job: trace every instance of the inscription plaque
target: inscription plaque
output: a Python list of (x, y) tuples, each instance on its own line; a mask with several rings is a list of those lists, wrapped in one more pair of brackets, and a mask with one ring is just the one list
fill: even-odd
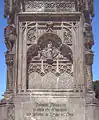
[(30, 120), (35, 119), (36, 120), (45, 119), (50, 120), (55, 119), (59, 119), (59, 118), (64, 120), (68, 120), (69, 118), (73, 116), (73, 112), (72, 114), (68, 109), (68, 106), (66, 104), (54, 103), (41, 103), (43, 104), (39, 103), (41, 104), (35, 103), (37, 104), (33, 105), (34, 106), (30, 108), (32, 109), (27, 108), (29, 107), (28, 103), (26, 106), (25, 102), (23, 108), (26, 112), (22, 115), (24, 115), (23, 118), (24, 116), (25, 120)]

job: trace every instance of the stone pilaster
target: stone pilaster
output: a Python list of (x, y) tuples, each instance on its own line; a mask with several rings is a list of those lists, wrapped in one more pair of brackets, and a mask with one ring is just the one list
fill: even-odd
[(7, 71), (7, 83), (6, 92), (10, 92), (13, 91), (13, 83), (14, 85), (13, 80), (13, 68), (14, 54), (12, 53), (6, 53), (5, 57), (6, 57)]
[[(83, 32), (82, 27), (83, 21), (81, 21), (78, 23), (78, 25), (74, 32), (75, 35), (73, 37), (73, 59), (74, 71), (73, 69), (74, 73), (73, 72), (74, 76), (75, 86), (76, 91), (83, 91), (85, 86), (84, 83), (84, 73), (83, 69), (84, 63), (84, 58), (83, 49), (84, 51), (83, 43), (84, 39), (82, 34)], [(82, 16), (81, 15), (81, 20), (82, 20)]]
[(92, 51), (87, 51), (85, 54), (85, 58), (86, 64), (85, 62), (86, 66), (86, 71), (87, 85), (87, 90), (92, 90), (93, 88), (92, 82), (93, 78), (92, 71), (93, 57), (94, 55)]

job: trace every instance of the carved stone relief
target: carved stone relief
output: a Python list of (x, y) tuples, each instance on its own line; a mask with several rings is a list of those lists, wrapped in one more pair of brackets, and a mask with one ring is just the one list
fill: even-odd
[(71, 11), (75, 11), (75, 3), (73, 0), (72, 2), (63, 0), (61, 1), (58, 0), (57, 2), (55, 1), (47, 1), (49, 0), (45, 1), (41, 1), (43, 0), (38, 1), (34, 1), (30, 0), (29, 1), (25, 0), (25, 10), (28, 11), (34, 11), (38, 12), (36, 11), (40, 12), (38, 11), (49, 12), (56, 12)]
[[(72, 28), (76, 29), (77, 25), (77, 23), (75, 22), (66, 22), (60, 23), (62, 22), (56, 22), (49, 21), (45, 22), (36, 22), (38, 23), (34, 22), (22, 22), (24, 23), (20, 22), (19, 25), (21, 30), (22, 28), (23, 32), (26, 28), (27, 34), (27, 45), (29, 46), (35, 44), (37, 44), (37, 39), (45, 33), (52, 33), (57, 34), (61, 39), (62, 37), (62, 42), (67, 45), (71, 46), (72, 44)], [(61, 32), (63, 29), (63, 36), (62, 36)]]
[(9, 105), (7, 112), (8, 113), (7, 118), (7, 120), (15, 120), (15, 109), (14, 104), (10, 104), (12, 105)]
[[(27, 43), (26, 41), (27, 47), (27, 85), (29, 89), (36, 89), (38, 82), (36, 82), (35, 78), (32, 77), (36, 75), (37, 73), (40, 79), (37, 79), (40, 81), (46, 77), (46, 75), (51, 74), (56, 80), (55, 82), (57, 81), (57, 77), (60, 77), (64, 72), (64, 74), (67, 73), (70, 77), (72, 82), (73, 70), (73, 61), (72, 46), (72, 29), (77, 27), (78, 26), (78, 22), (73, 21), (72, 23), (71, 21), (65, 22), (55, 22), (51, 21), (43, 22), (45, 21), (39, 22), (32, 21), (28, 21), (26, 22), (20, 22), (19, 25), (23, 32), (25, 32), (27, 39)], [(37, 89), (43, 89), (42, 84), (38, 85)], [(63, 31), (63, 34), (61, 34), (61, 31)], [(63, 85), (62, 83), (62, 86), (64, 89)], [(55, 85), (54, 84), (54, 86), (55, 89)], [(66, 88), (67, 84), (65, 87)], [(34, 83), (34, 87), (33, 85)], [(44, 83), (44, 80), (43, 81)]]
[(64, 31), (64, 43), (67, 45), (72, 45), (72, 32), (70, 30), (66, 29)]
[(5, 33), (4, 31), (5, 35), (5, 43), (8, 50), (8, 52), (13, 52), (15, 46), (16, 36), (16, 29), (14, 25), (8, 25), (5, 29)]
[(36, 36), (35, 37), (36, 28), (34, 28), (36, 27), (32, 28), (28, 31), (27, 36), (27, 45), (29, 45), (35, 42)]
[(85, 78), (87, 81), (87, 90), (92, 90), (92, 79), (93, 81), (92, 69), (93, 59), (94, 55), (92, 49), (91, 49), (94, 44), (93, 35), (92, 31), (92, 27), (90, 23), (84, 23), (84, 31), (85, 45), (84, 43), (85, 51), (85, 65), (86, 63), (85, 68)]
[(8, 91), (12, 91), (13, 89), (13, 66), (14, 58), (14, 54), (8, 53), (6, 53), (5, 57), (6, 57), (7, 71), (7, 89)]
[(91, 24), (87, 23), (84, 23), (84, 32), (85, 42), (85, 46), (86, 50), (91, 50), (91, 49), (94, 44), (93, 37), (92, 28)]
[(57, 76), (51, 72), (47, 73), (43, 76), (40, 75), (36, 72), (32, 72), (29, 76), (28, 82), (29, 86), (28, 84), (28, 89), (72, 89), (74, 84), (73, 77), (66, 72), (63, 73), (59, 76)]
[[(39, 74), (39, 79), (37, 79), (40, 81), (40, 85), (37, 87), (40, 89), (45, 89), (45, 87), (41, 85), (44, 85), (44, 83), (41, 84), (42, 81), (43, 83), (46, 79), (48, 82), (51, 82), (51, 86), (45, 85), (46, 86), (49, 88), (56, 88), (56, 81), (60, 78), (61, 80), (61, 77), (60, 77), (62, 73), (67, 73), (70, 77), (72, 80), (72, 69), (73, 63), (72, 56), (72, 52), (70, 48), (61, 42), (60, 38), (55, 34), (50, 33), (46, 33), (40, 37), (37, 44), (34, 45), (29, 48), (27, 53), (28, 57), (28, 62), (27, 60), (28, 68), (28, 83), (31, 87), (31, 80), (32, 81), (36, 82), (34, 83), (33, 82), (32, 86), (35, 90), (35, 88), (37, 85), (35, 86), (35, 83), (39, 85), (39, 82), (37, 82), (36, 83), (37, 78), (36, 80), (33, 76)], [(63, 84), (63, 81), (67, 82), (64, 79), (60, 85), (63, 85), (60, 88), (64, 88), (63, 86), (64, 82)], [(48, 80), (49, 79), (47, 78), (51, 78), (51, 80)], [(50, 74), (50, 77), (47, 76)], [(66, 88), (67, 84), (65, 87)], [(47, 83), (47, 81), (45, 82)], [(30, 86), (29, 88), (31, 88)]]
[[(48, 73), (50, 72), (57, 76), (59, 76), (63, 73), (66, 72), (72, 76), (73, 73), (72, 68), (72, 64), (62, 65), (62, 63), (59, 64), (58, 69), (57, 68), (56, 63), (52, 64), (54, 65), (49, 65), (46, 63), (47, 64), (43, 64), (43, 69), (40, 62), (40, 64), (36, 64), (30, 63), (28, 69), (28, 74), (29, 76), (32, 72), (36, 72), (42, 76), (43, 76)], [(56, 62), (55, 60), (54, 62)]]
[(92, 17), (94, 17), (94, 0), (88, 0), (88, 3), (89, 11)]
[(87, 81), (87, 88), (88, 90), (92, 90), (92, 82), (93, 78), (92, 71), (93, 57), (94, 55), (92, 51), (87, 51), (85, 54), (85, 61), (86, 59), (85, 64), (86, 64), (85, 67), (85, 78)]

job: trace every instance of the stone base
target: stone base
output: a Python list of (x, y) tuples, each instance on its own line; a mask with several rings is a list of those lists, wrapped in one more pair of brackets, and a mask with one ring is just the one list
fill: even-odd
[(9, 104), (1, 102), (0, 107), (0, 120), (81, 120), (99, 120), (99, 103), (98, 99), (97, 102), (91, 93), (90, 95), (89, 93), (85, 95), (84, 93), (63, 92), (32, 92), (31, 94), (29, 93), (21, 93), (14, 98), (13, 100), (14, 104)]

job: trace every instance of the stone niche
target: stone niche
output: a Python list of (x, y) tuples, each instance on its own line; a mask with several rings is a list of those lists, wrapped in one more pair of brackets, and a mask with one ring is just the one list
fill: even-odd
[[(69, 89), (73, 89), (74, 87), (75, 82), (73, 74), (74, 65), (73, 61), (74, 49), (73, 43), (75, 40), (75, 36), (76, 32), (79, 22), (79, 14), (78, 15), (75, 19), (75, 15), (71, 15), (70, 17), (69, 14), (62, 15), (60, 14), (56, 15), (54, 14), (50, 16), (48, 16), (48, 14), (31, 15), (31, 14), (27, 17), (26, 18), (25, 15), (18, 14), (19, 30), (19, 45), (18, 51), (21, 53), (17, 56), (20, 58), (18, 69), (19, 75), (18, 79), (19, 83), (19, 88), (21, 83), (24, 90), (24, 86), (26, 86), (26, 89), (38, 89), (49, 90), (53, 89), (53, 90), (57, 89), (59, 90), (64, 89), (62, 90)], [(60, 18), (61, 18), (62, 16), (63, 22), (62, 22)], [(68, 15), (70, 18), (68, 20)], [(21, 81), (21, 77), (22, 79), (22, 84)], [(33, 21), (30, 20), (33, 19)], [(57, 19), (59, 20), (54, 20)], [(27, 12), (26, 15), (27, 16)]]
[(63, 44), (61, 40), (56, 34), (50, 33), (45, 33), (45, 34), (41, 36), (38, 40), (36, 45), (32, 45), (28, 50), (27, 54), (28, 56), (28, 61), (27, 59), (28, 65), (28, 76), (27, 80), (28, 84), (28, 89), (71, 89), (73, 88), (73, 84), (72, 67), (73, 66), (72, 59), (72, 50), (67, 45)]

